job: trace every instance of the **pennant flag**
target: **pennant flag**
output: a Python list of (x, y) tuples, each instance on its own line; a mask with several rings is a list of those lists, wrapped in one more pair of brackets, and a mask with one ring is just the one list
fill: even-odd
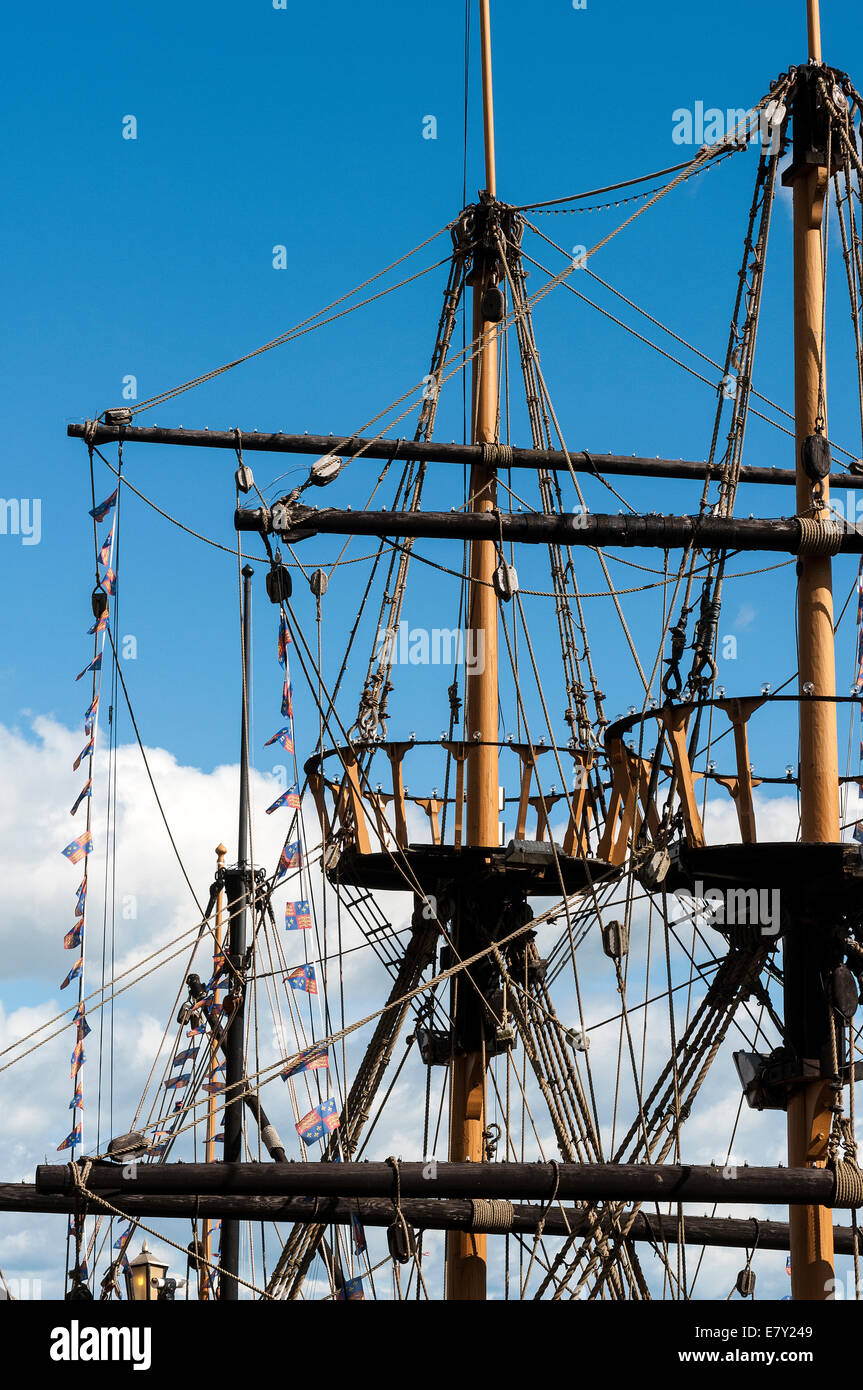
[(292, 697), (293, 691), (292, 684), (286, 674), (283, 686), (281, 713), (283, 717), (293, 719), (293, 712)]
[(367, 1246), (364, 1228), (357, 1213), (353, 1211), (351, 1213), (351, 1227), (353, 1236), (355, 1255), (360, 1256), (366, 1252)]
[(69, 950), (78, 948), (82, 945), (84, 923), (82, 919), (77, 921), (73, 929), (68, 932), (64, 935), (64, 949)]
[(786, 1259), (786, 1264), (785, 1268), (786, 1272), (790, 1277), (791, 1271), (791, 1258), (790, 1253)]
[(91, 832), (85, 831), (62, 850), (63, 855), (69, 859), (71, 863), (76, 864), (83, 858), (91, 853), (93, 849), (93, 842)]
[(853, 834), (853, 839), (859, 843), (863, 843), (863, 822), (859, 821), (855, 823)]
[(71, 1079), (74, 1080), (85, 1061), (85, 1057), (83, 1045), (83, 1041), (79, 1040), (75, 1045), (70, 1059), (71, 1071)]
[(336, 1100), (331, 1098), (314, 1108), (304, 1116), (300, 1120), (295, 1126), (297, 1132), (306, 1144), (310, 1145), (339, 1127), (339, 1120), (336, 1110)]
[(90, 756), (94, 750), (94, 742), (91, 738), (85, 747), (79, 754), (73, 764), (73, 771), (77, 771), (79, 768), (83, 759)]
[(119, 491), (115, 489), (113, 493), (101, 503), (89, 511), (89, 515), (100, 524), (115, 505)]
[(277, 879), (281, 878), (289, 869), (301, 867), (302, 859), (300, 841), (286, 842), (281, 853), (277, 875)]
[(107, 606), (102, 614), (88, 630), (88, 635), (97, 635), (106, 631), (108, 626), (108, 610)]
[(76, 1088), (75, 1093), (72, 1100), (69, 1104), (69, 1108), (76, 1109), (80, 1108), (83, 1109), (83, 1096), (80, 1082), (78, 1082)]
[(79, 1039), (85, 1038), (92, 1030), (86, 1020), (84, 1004), (82, 1000), (78, 1005), (72, 1020), (77, 1023), (77, 1032)]
[(270, 814), (284, 805), (288, 806), (295, 809), (299, 807), (300, 803), (299, 790), (297, 784), (295, 784), (282, 793), (271, 806), (267, 808), (266, 814)]
[(280, 1074), (285, 1081), (291, 1076), (308, 1070), (321, 1069), (328, 1069), (328, 1060), (327, 1047), (326, 1043), (320, 1043), (300, 1054), (297, 1060)]
[(337, 1301), (365, 1301), (365, 1297), (362, 1284), (362, 1276), (346, 1279), (341, 1288), (336, 1295)]
[(82, 881), (77, 890), (75, 916), (83, 916), (85, 911), (85, 905), (87, 886), (86, 876)]
[(83, 956), (74, 965), (65, 979), (60, 986), (60, 990), (64, 989), (75, 979), (81, 976), (83, 968)]
[[(182, 1075), (165, 1080), (164, 1085), (166, 1089), (176, 1089), (187, 1086), (192, 1077), (186, 1073)], [(181, 1102), (180, 1108), (183, 1107)]]
[(107, 536), (103, 542), (99, 552), (99, 560), (101, 564), (107, 566), (110, 560), (114, 533), (114, 527), (113, 524)]
[(193, 1061), (197, 1058), (199, 1049), (195, 1047), (191, 1047), (181, 1052), (177, 1053), (173, 1059), (172, 1066), (182, 1064), (188, 1061)]
[(102, 653), (100, 653), (75, 677), (76, 681), (80, 680), (84, 675), (91, 671), (97, 671), (101, 670), (102, 662)]
[(84, 799), (92, 796), (92, 779), (89, 779), (77, 798), (71, 809), (70, 814), (74, 816)]
[(304, 965), (292, 970), (284, 977), (284, 982), (290, 984), (292, 988), (312, 994), (318, 993), (315, 975), (315, 969), (313, 965)]
[(312, 926), (310, 912), (310, 906), (308, 900), (301, 900), (297, 902), (287, 902), (285, 910), (285, 930), (310, 930)]
[(281, 743), (287, 752), (294, 753), (294, 747), (291, 726), (285, 726), (270, 738), (266, 742), (264, 746), (269, 746), (277, 742)]
[(126, 1230), (122, 1232), (119, 1238), (114, 1242), (113, 1247), (115, 1249), (121, 1249), (124, 1245), (132, 1236), (134, 1228), (131, 1223)]
[(214, 1082), (212, 1083), (204, 1083), (203, 1090), (209, 1095), (214, 1096), (219, 1094), (224, 1091), (224, 1082)]
[(97, 693), (84, 716), (84, 729), (86, 735), (92, 735), (94, 727), (99, 704), (99, 696)]
[(113, 568), (108, 568), (101, 580), (101, 585), (105, 593), (112, 596), (116, 594), (117, 582), (117, 574)]
[(68, 1148), (72, 1148), (82, 1140), (82, 1122), (78, 1121), (73, 1129), (57, 1147), (58, 1152)]
[(283, 615), (280, 620), (278, 639), (278, 659), (281, 665), (286, 665), (287, 661), (287, 647), (292, 641), (287, 625), (285, 617)]
[[(164, 1153), (168, 1146), (168, 1141), (170, 1138), (170, 1131), (154, 1131), (154, 1139), (162, 1141), (151, 1145), (148, 1151), (148, 1156), (159, 1156)], [(176, 1108), (182, 1108), (182, 1102), (180, 1102)]]

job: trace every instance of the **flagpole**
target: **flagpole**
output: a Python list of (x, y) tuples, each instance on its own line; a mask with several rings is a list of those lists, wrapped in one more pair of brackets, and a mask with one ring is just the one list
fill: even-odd
[[(226, 1097), (224, 1159), (225, 1164), (240, 1162), (242, 1158), (245, 1061), (244, 1055), (245, 1033), (243, 966), (246, 950), (246, 925), (249, 890), (248, 878), (249, 834), (249, 693), (251, 662), (252, 566), (243, 567), (242, 628), (242, 668), (240, 781), (237, 867), (225, 871), (225, 894), (229, 912), (228, 957), (230, 965), (229, 992), (225, 1001), (231, 1006), (226, 1029)], [(219, 1300), (237, 1301), (239, 1296), (239, 1221), (231, 1219), (222, 1224)]]
[[(205, 1265), (199, 1267), (199, 1298), (203, 1301), (209, 1301), (211, 1294), (210, 1269), (213, 1227), (211, 1220), (205, 1220), (202, 1235), (202, 1252)], [(205, 1155), (208, 1163), (215, 1162), (215, 1145), (217, 1102), (216, 1093), (210, 1092), (207, 1108), (207, 1125)], [(214, 958), (220, 958), (223, 936), (223, 918), (225, 902), (224, 886), (220, 886), (217, 897), (214, 927)], [(210, 1044), (211, 1053), (209, 1075), (211, 1084), (218, 1080), (219, 1055), (219, 1043), (214, 1035)], [(223, 880), (226, 852), (226, 846), (221, 843), (216, 847), (217, 871), (216, 881), (223, 884)]]

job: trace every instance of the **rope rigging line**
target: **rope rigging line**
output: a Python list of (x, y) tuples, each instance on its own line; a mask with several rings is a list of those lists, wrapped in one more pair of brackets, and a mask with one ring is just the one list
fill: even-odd
[[(697, 157), (657, 171), (610, 185), (589, 190), (582, 193), (545, 201), (526, 204), (516, 205), (516, 211), (523, 212), (558, 206), (570, 202), (581, 201), (666, 176), (696, 166), (699, 172), (708, 166)], [(722, 145), (714, 147), (712, 158), (720, 162), (737, 151), (727, 149)]]
[[(448, 223), (386, 267), (282, 334), (253, 350), (221, 366), (179, 385), (157, 394), (137, 404), (132, 410), (133, 416), (167, 401), (289, 341), (322, 325), (318, 321), (327, 313), (410, 258), (450, 229), (453, 224)], [(444, 259), (429, 266), (395, 286), (389, 288), (333, 317), (339, 318), (396, 290), (443, 264)]]

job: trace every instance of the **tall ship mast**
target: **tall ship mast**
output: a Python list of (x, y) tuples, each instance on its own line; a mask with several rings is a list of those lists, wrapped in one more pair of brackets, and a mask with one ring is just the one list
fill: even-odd
[[(863, 557), (863, 533), (836, 503), (863, 490), (863, 460), (828, 432), (826, 303), (830, 249), (838, 245), (854, 337), (848, 350), (863, 417), (863, 102), (850, 75), (823, 62), (818, 0), (807, 0), (808, 61), (784, 70), (728, 130), (671, 169), (530, 206), (502, 201), (496, 169), (490, 0), (477, 0), (485, 185), (444, 229), (443, 298), (427, 371), (398, 399), (349, 435), (155, 426), (137, 418), (239, 365), (409, 282), (404, 263), (435, 237), (279, 339), (154, 398), (67, 426), (89, 466), (95, 569), (83, 769), (86, 827), (62, 852), (83, 871), (67, 946), (74, 1000), (50, 1025), (73, 1039), (71, 1132), (28, 1182), (0, 1184), (0, 1210), (66, 1217), (66, 1299), (670, 1301), (755, 1297), (756, 1273), (786, 1278), (793, 1301), (831, 1301), (848, 1272), (860, 1297), (858, 1214), (863, 1194), (855, 1131), (855, 1083), (863, 1077), (856, 1013), (863, 976), (863, 814), (854, 809), (862, 775), (850, 750), (863, 742)], [(226, 825), (206, 892), (187, 875), (117, 652), (118, 547), (125, 508), (152, 502), (128, 469), (155, 445), (232, 464), (232, 547), (240, 628), (230, 672), (239, 696), (237, 838)], [(569, 435), (534, 331), (537, 305), (581, 290), (585, 281), (637, 314), (642, 344), (698, 354), (701, 379), (716, 390), (704, 460), (594, 453)], [(604, 248), (677, 190), (747, 153), (756, 168), (724, 351), (711, 358), (597, 275)], [(96, 977), (87, 950), (100, 776), (116, 804), (117, 736), (99, 742), (103, 682), (111, 672), (114, 705), (126, 709), (162, 821), (196, 906), (191, 927), (123, 974)], [(159, 967), (167, 1020), (140, 1097), (123, 1126), (86, 1126), (84, 1067), (92, 1018)], [(797, 668), (754, 691), (722, 685), (723, 599), (738, 578), (753, 586), (782, 563)], [(756, 350), (776, 203), (791, 198), (793, 277), (793, 412), (755, 389)], [(590, 199), (621, 206), (608, 233), (572, 254), (542, 228)], [(752, 414), (785, 432), (786, 467), (766, 467), (744, 447)], [(795, 502), (793, 514), (737, 515), (739, 489)], [(18, 1067), (54, 1035), (47, 1024), (6, 1049), (5, 1066)], [(440, 442), (434, 427), (462, 392), (463, 442)], [(855, 663), (841, 688), (842, 640), (857, 616)], [(799, 740), (796, 762), (772, 768), (779, 732)], [(626, 494), (647, 480), (666, 511), (645, 511)], [(284, 453), (294, 486), (254, 477)], [(264, 743), (255, 715), (274, 716), (279, 726)], [(730, 1130), (717, 1119), (733, 1088)], [(367, 547), (347, 572), (346, 547)], [(264, 773), (261, 747), (280, 759)]]

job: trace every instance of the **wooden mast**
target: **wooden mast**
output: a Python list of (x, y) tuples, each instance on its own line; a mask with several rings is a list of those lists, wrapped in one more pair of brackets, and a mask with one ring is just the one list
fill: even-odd
[[(207, 1163), (214, 1163), (216, 1155), (217, 1112), (218, 1108), (216, 1093), (211, 1093), (208, 1100), (205, 1157)], [(222, 946), (223, 918), (225, 903), (224, 887), (220, 887), (217, 898), (214, 925), (215, 956), (220, 956)], [(212, 1222), (205, 1220), (202, 1234), (202, 1253), (205, 1261), (212, 1262)], [(218, 1079), (218, 1067), (220, 1059), (219, 1046), (214, 1036), (210, 1043), (211, 1051), (209, 1081), (214, 1084)], [(201, 1267), (201, 1278), (199, 1282), (199, 1298), (204, 1302), (212, 1297), (209, 1283), (210, 1267), (208, 1263)], [(221, 843), (216, 847), (217, 863), (217, 881), (222, 879), (227, 851), (225, 844)]]
[[(805, 691), (828, 697), (835, 696), (835, 666), (831, 559), (804, 555), (798, 563), (798, 655), (800, 710), (800, 781), (801, 839), (805, 842), (839, 842), (840, 835), (836, 706), (832, 702), (807, 700)], [(824, 305), (822, 221), (829, 174), (823, 165), (811, 164), (797, 171), (793, 186), (795, 410), (798, 514), (812, 516), (813, 486), (802, 465), (802, 442), (821, 428), (826, 435), (826, 405), (824, 381)], [(790, 1208), (791, 1294), (796, 1301), (828, 1299), (833, 1275), (833, 1231), (831, 1210), (817, 1205)], [(832, 1092), (822, 1079), (791, 1087), (787, 1111), (788, 1161), (790, 1166), (824, 1166), (831, 1125)], [(819, 0), (807, 0), (809, 57), (811, 62), (821, 63)], [(823, 483), (822, 509), (814, 519), (829, 521), (829, 477)]]
[[(467, 765), (466, 844), (473, 846), (497, 846), (499, 842), (498, 793), (498, 698), (497, 601), (492, 584), (497, 558), (494, 540), (475, 540), (470, 545), (468, 627), (475, 636), (477, 653), (482, 655), (476, 674), (466, 674), (466, 734), (471, 745)], [(451, 1071), (449, 1160), (482, 1162), (484, 1154), (485, 1104), (485, 1055), (480, 1050), (452, 1057)], [(497, 442), (498, 414), (498, 349), (496, 324), (485, 322), (482, 312), (483, 295), (490, 282), (488, 264), (476, 254), (473, 287), (473, 340), (482, 342), (472, 368), (472, 443)], [(478, 1233), (452, 1232), (447, 1237), (446, 1296), (448, 1300), (483, 1300), (486, 1295), (486, 1236)], [(483, 111), (486, 191), (492, 199), (496, 193), (489, 0), (480, 0)], [(496, 470), (483, 463), (472, 465), (468, 494), (471, 511), (487, 512), (496, 507)], [(453, 1026), (455, 1032), (459, 1009), (458, 984), (454, 993)], [(461, 989), (471, 988), (462, 980)]]

